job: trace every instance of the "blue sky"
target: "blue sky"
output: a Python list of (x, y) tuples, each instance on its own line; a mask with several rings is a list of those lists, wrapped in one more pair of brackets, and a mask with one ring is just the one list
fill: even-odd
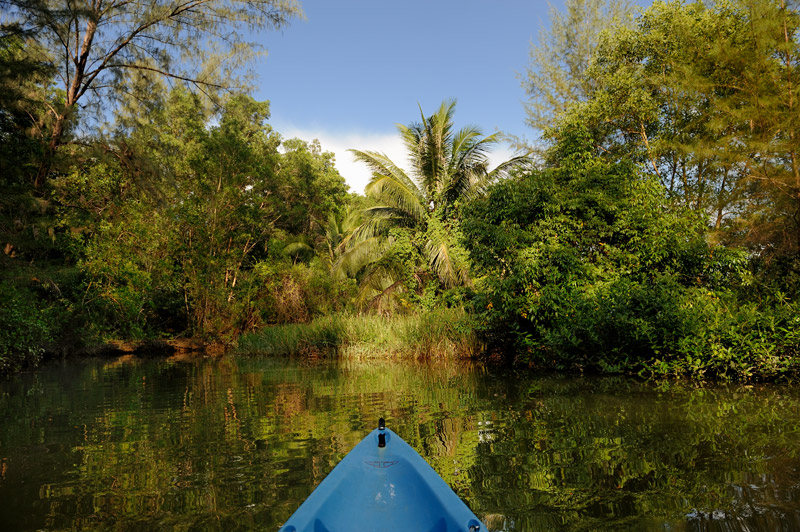
[[(263, 33), (261, 39), (269, 55), (257, 65), (258, 84), (255, 97), (271, 101), (272, 126), (286, 137), (319, 138), (323, 148), (336, 153), (337, 166), (354, 191), (361, 193), (369, 178), (367, 170), (352, 161), (347, 148), (383, 151), (400, 164), (406, 162), (395, 132), (395, 123), (408, 123), (419, 118), (418, 103), (426, 114), (432, 113), (444, 99), (457, 98), (455, 125), (477, 124), (487, 134), (497, 131), (528, 137), (536, 135), (524, 125), (523, 93), (518, 76), (527, 66), (530, 43), (536, 40), (540, 27), (548, 22), (549, 3), (545, 0), (301, 0), (307, 20), (294, 22), (282, 32)], [(507, 146), (499, 146), (494, 155), (496, 162), (511, 154)], [(563, 0), (552, 0), (552, 6), (563, 8)]]

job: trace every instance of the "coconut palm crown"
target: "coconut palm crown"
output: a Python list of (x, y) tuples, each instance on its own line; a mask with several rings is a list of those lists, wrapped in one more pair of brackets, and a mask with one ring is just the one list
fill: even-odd
[(366, 210), (364, 232), (373, 235), (392, 225), (410, 227), (426, 233), (425, 252), (431, 269), (445, 286), (453, 286), (470, 282), (465, 263), (454, 258), (453, 253), (458, 244), (452, 233), (458, 203), (480, 194), (492, 180), (527, 161), (527, 157), (516, 157), (489, 171), (488, 151), (498, 141), (497, 134), (483, 136), (481, 130), (473, 125), (455, 131), (453, 122), (456, 100), (448, 100), (443, 102), (435, 113), (426, 118), (420, 106), (421, 121), (407, 126), (398, 124), (398, 129), (409, 155), (409, 174), (381, 152), (350, 150), (357, 160), (364, 162), (372, 172), (371, 179), (364, 192), (379, 204)]

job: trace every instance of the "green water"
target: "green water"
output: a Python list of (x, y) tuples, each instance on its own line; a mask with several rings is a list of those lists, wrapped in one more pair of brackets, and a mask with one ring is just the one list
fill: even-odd
[(778, 386), (699, 387), (672, 383), (657, 385), (618, 379), (537, 376), (455, 365), (442, 368), (390, 363), (309, 364), (264, 358), (229, 358), (218, 361), (183, 362), (166, 360), (85, 361), (54, 365), (0, 382), (0, 530), (180, 530), (276, 530), (333, 467), (384, 415), (389, 426), (419, 451), (492, 530), (800, 530), (800, 394), (795, 388)]

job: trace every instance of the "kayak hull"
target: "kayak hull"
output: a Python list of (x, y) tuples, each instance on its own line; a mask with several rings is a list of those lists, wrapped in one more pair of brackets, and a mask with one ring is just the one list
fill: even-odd
[(423, 458), (391, 430), (379, 428), (368, 435), (339, 463), (289, 519), (279, 532), (347, 532), (355, 530), (362, 532), (404, 530), (419, 532), (474, 532), (487, 530), (479, 520)]

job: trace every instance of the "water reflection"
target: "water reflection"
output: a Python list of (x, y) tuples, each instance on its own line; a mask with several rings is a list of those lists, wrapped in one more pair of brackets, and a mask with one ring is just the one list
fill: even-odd
[(128, 357), (111, 362), (87, 361), (52, 366), (0, 383), (0, 530), (276, 530), (320, 481), (381, 417), (419, 452), (493, 530), (800, 530), (800, 394), (788, 386), (701, 388), (673, 383), (645, 384), (623, 379), (541, 377), (460, 365), (433, 367), (392, 363), (337, 363), (306, 365), (294, 361), (260, 358), (238, 358), (190, 363), (169, 360), (143, 361)]

